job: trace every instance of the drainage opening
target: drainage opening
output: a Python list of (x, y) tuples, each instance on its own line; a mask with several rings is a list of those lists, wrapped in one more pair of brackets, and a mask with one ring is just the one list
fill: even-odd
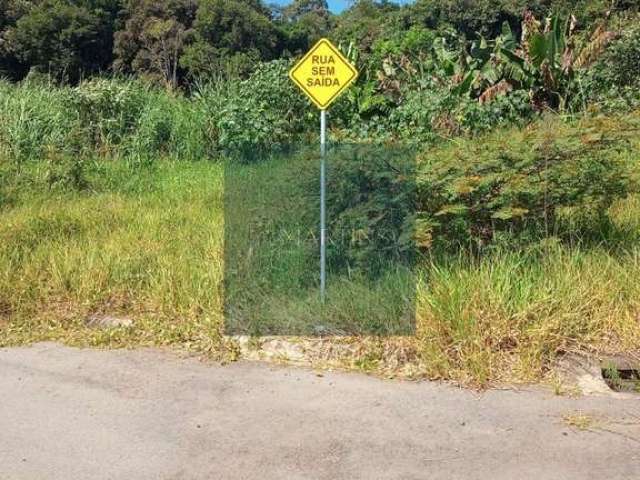
[(640, 393), (640, 366), (620, 365), (613, 362), (605, 362), (602, 367), (602, 375), (606, 383), (613, 391), (622, 392), (627, 392)]

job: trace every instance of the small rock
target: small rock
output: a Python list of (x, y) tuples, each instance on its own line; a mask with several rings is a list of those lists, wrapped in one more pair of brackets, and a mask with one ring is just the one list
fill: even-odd
[(557, 366), (558, 371), (565, 382), (577, 386), (583, 395), (612, 395), (613, 393), (602, 377), (601, 367), (597, 359), (575, 354), (569, 354), (561, 358)]
[(86, 324), (91, 327), (106, 328), (129, 327), (133, 325), (133, 320), (129, 318), (125, 317), (118, 317), (107, 315), (92, 315), (87, 318)]

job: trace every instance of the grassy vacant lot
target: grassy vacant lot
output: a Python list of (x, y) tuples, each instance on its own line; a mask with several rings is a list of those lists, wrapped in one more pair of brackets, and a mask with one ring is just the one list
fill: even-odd
[[(120, 346), (175, 345), (217, 356), (233, 355), (234, 346), (223, 338), (225, 299), (225, 268), (225, 169), (222, 163), (158, 161), (144, 165), (104, 160), (83, 164), (83, 182), (77, 182), (74, 173), (49, 162), (0, 163), (0, 346), (52, 339), (78, 345)], [(415, 336), (408, 340), (418, 374), (481, 383), (503, 379), (526, 381), (540, 378), (556, 354), (569, 350), (596, 351), (640, 351), (640, 199), (633, 197), (616, 203), (610, 211), (612, 229), (587, 242), (561, 242), (553, 237), (519, 250), (498, 249), (479, 257), (463, 253), (422, 258), (410, 278), (414, 289), (407, 295), (407, 273), (393, 272), (371, 285), (346, 277), (331, 281), (329, 308), (319, 308), (312, 280), (294, 298), (289, 295), (295, 284), (250, 315), (264, 323), (310, 321), (337, 326), (348, 324), (350, 318), (381, 321), (399, 316), (410, 296), (415, 318)], [(133, 326), (108, 329), (87, 327), (87, 318), (98, 313), (134, 318)], [(360, 352), (353, 365), (374, 369), (384, 362), (383, 351), (374, 342)], [(306, 268), (306, 259), (295, 258), (291, 268)], [(257, 167), (238, 167), (249, 179)], [(248, 180), (247, 194), (266, 194), (252, 187)], [(84, 187), (68, 189), (69, 182)], [(466, 148), (464, 143), (449, 148)]]
[[(222, 167), (214, 163), (181, 163), (159, 162), (152, 167), (130, 168), (118, 162), (91, 165), (91, 190), (72, 193), (63, 188), (43, 189), (46, 167), (41, 164), (29, 165), (20, 173), (13, 172), (2, 209), (2, 221), (0, 229), (0, 294), (3, 323), (0, 343), (11, 343), (49, 338), (76, 340), (82, 343), (116, 345), (135, 343), (165, 344), (195, 342), (198, 349), (217, 348), (220, 328), (222, 261)], [(106, 333), (84, 329), (82, 324), (89, 314), (102, 312), (137, 318), (136, 327)]]

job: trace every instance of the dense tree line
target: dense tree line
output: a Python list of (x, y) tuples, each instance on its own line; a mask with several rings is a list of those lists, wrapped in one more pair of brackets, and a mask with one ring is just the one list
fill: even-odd
[(319, 37), (327, 35), (344, 45), (355, 45), (363, 55), (370, 55), (385, 42), (400, 38), (419, 49), (421, 38), (429, 37), (429, 32), (445, 33), (450, 32), (461, 38), (494, 37), (506, 21), (518, 35), (524, 11), (529, 11), (539, 17), (556, 10), (575, 11), (579, 23), (587, 24), (611, 9), (637, 9), (638, 0), (418, 0), (412, 4), (401, 7), (387, 0), (357, 0), (340, 16), (329, 12), (326, 0), (296, 0), (284, 7), (268, 5), (259, 0), (0, 0), (0, 76), (19, 81), (31, 72), (45, 73), (58, 80), (73, 83), (92, 75), (107, 72), (142, 75), (153, 78), (171, 87), (199, 78), (224, 75), (246, 76), (256, 62), (295, 56), (306, 49)]

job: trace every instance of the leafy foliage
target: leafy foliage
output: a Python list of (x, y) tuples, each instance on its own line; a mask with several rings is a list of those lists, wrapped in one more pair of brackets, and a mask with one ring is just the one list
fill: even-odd
[(571, 239), (578, 224), (581, 239), (609, 229), (608, 211), (613, 203), (639, 189), (632, 175), (634, 158), (633, 132), (640, 126), (638, 114), (619, 118), (595, 120), (566, 125), (548, 118), (531, 131), (512, 130), (471, 141), (463, 141), (424, 151), (416, 156), (404, 151), (393, 149), (344, 147), (330, 155), (329, 212), (331, 246), (329, 256), (332, 265), (349, 270), (382, 271), (389, 262), (406, 264), (416, 258), (416, 248), (426, 253), (464, 249), (482, 252), (495, 245), (512, 248), (550, 237)]
[(71, 98), (80, 122), (84, 126), (92, 144), (100, 149), (121, 144), (125, 139), (136, 128), (138, 119), (145, 107), (145, 96), (148, 92), (140, 83), (132, 82), (114, 82), (106, 80), (97, 79), (83, 83), (75, 89)]
[[(249, 162), (317, 134), (317, 114), (286, 77), (291, 60), (258, 61), (278, 55), (288, 48), (292, 25), (311, 15), (328, 19), (324, 2), (297, 2), (274, 23), (259, 2), (235, 2), (171, 0), (160, 2), (128, 0), (116, 41), (116, 67), (126, 73), (136, 72), (173, 90), (167, 95), (143, 82), (98, 79), (81, 82), (75, 91), (65, 88), (44, 92), (55, 80), (33, 72), (15, 99), (7, 92), (7, 125), (3, 127), (6, 146), (17, 157), (32, 157), (52, 146), (68, 151), (78, 151), (83, 138), (103, 155), (131, 154), (139, 159), (176, 152), (189, 158), (226, 153)], [(524, 125), (545, 109), (588, 110), (590, 101), (608, 102), (624, 88), (631, 93), (638, 88), (623, 83), (634, 77), (635, 39), (632, 29), (622, 22), (624, 34), (619, 35), (609, 28), (606, 19), (591, 27), (580, 30), (575, 17), (555, 16), (540, 22), (530, 13), (526, 13), (520, 32), (504, 21), (499, 35), (490, 40), (479, 33), (471, 43), (448, 26), (435, 30), (419, 24), (379, 29), (367, 47), (351, 40), (341, 48), (361, 72), (358, 80), (331, 109), (332, 138), (342, 141), (386, 143), (399, 142), (424, 147), (457, 138), (480, 134), (500, 125)], [(336, 28), (347, 42), (351, 33), (388, 14), (399, 22), (406, 10), (392, 5), (362, 2), (348, 12)], [(53, 108), (65, 122), (51, 123), (45, 102), (30, 104), (24, 97), (37, 80), (40, 98), (51, 97)], [(201, 80), (186, 91), (177, 88), (187, 73)], [(26, 130), (28, 124), (40, 125), (36, 133)], [(27, 17), (15, 14), (7, 25)], [(608, 70), (604, 65), (619, 65)]]
[(90, 1), (73, 3), (62, 0), (45, 0), (31, 4), (7, 31), (4, 35), (5, 41), (4, 50), (11, 53), (20, 61), (39, 71), (49, 73), (62, 80), (77, 82), (81, 77), (107, 69), (112, 61), (111, 49), (113, 42), (113, 24), (117, 6), (105, 9), (98, 1)]
[(180, 61), (182, 66), (188, 70), (193, 78), (210, 77), (220, 72), (228, 62), (235, 64), (236, 72), (243, 75), (250, 71), (256, 61), (273, 59), (276, 55), (281, 41), (277, 29), (260, 3), (255, 1), (202, 0), (199, 4), (193, 25), (194, 39), (186, 49)]
[[(493, 36), (498, 34), (503, 23), (507, 22), (514, 26), (518, 24), (518, 20), (524, 8), (525, 2), (498, 0), (478, 0), (474, 1), (458, 0), (417, 0), (415, 6), (412, 7), (412, 19), (432, 28), (436, 28), (442, 25), (449, 25), (468, 38), (472, 38), (478, 35)], [(538, 2), (526, 2), (532, 4)]]
[(0, 150), (18, 163), (22, 162), (28, 159), (40, 159), (48, 149), (65, 150), (78, 143), (72, 139), (76, 136), (78, 124), (72, 110), (68, 108), (70, 103), (71, 91), (68, 87), (61, 89), (51, 89), (48, 84), (42, 85), (26, 83), (18, 87), (13, 86), (7, 83), (0, 83)]
[(150, 76), (160, 80), (172, 88), (177, 87), (179, 61), (192, 25), (195, 14), (195, 4), (187, 0), (128, 0), (125, 9), (125, 17), (124, 28), (115, 33), (114, 53), (116, 57), (113, 70), (123, 73), (136, 73)]
[(225, 84), (221, 92), (206, 86), (198, 92), (198, 98), (204, 103), (215, 140), (215, 144), (218, 149), (245, 161), (254, 161), (295, 142), (297, 138), (309, 130), (310, 121), (316, 118), (311, 112), (306, 100), (295, 88), (287, 77), (287, 73), (291, 66), (290, 62), (280, 60), (261, 65), (249, 79), (233, 84)]
[(580, 89), (580, 96), (575, 99), (574, 110), (578, 110), (588, 103), (596, 103), (599, 107), (609, 111), (623, 111), (640, 107), (640, 29), (638, 25), (639, 17), (631, 18), (629, 27), (624, 29), (620, 37), (613, 41), (611, 45), (598, 61), (589, 69), (581, 72), (577, 79)]
[(329, 221), (329, 238), (328, 261), (335, 270), (357, 270), (375, 275), (381, 273), (391, 264), (401, 264), (410, 265), (415, 259), (415, 249), (412, 237), (404, 233), (413, 230), (414, 208), (416, 202), (414, 153), (407, 149), (345, 145), (332, 149), (329, 155), (330, 168), (328, 189)]
[(419, 238), (432, 238), (433, 247), (447, 247), (465, 245), (482, 247), (491, 243), (504, 233), (508, 233), (510, 239), (535, 238), (563, 233), (563, 212), (572, 212), (576, 215), (587, 214), (598, 221), (584, 228), (599, 229), (613, 200), (626, 197), (636, 187), (630, 176), (630, 157), (633, 147), (627, 142), (628, 134), (617, 132), (618, 124), (594, 127), (587, 124), (568, 128), (551, 121), (549, 127), (534, 135), (524, 132), (505, 135), (496, 134), (480, 143), (464, 142), (458, 146), (428, 151), (419, 156), (416, 182), (419, 201), (416, 210), (418, 229), (416, 233)]
[(280, 8), (276, 8), (274, 14), (276, 24), (281, 30), (284, 37), (284, 46), (287, 51), (294, 53), (303, 53), (322, 37), (327, 36), (332, 27), (332, 20), (326, 0), (295, 0), (288, 5)]

